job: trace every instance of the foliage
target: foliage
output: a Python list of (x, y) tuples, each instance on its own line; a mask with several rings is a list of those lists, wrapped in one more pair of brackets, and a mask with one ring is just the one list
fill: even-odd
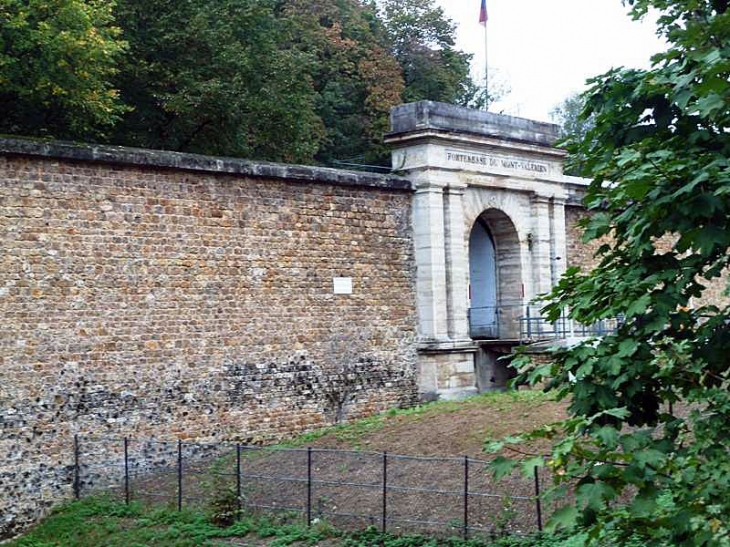
[(326, 135), (316, 156), (317, 160), (324, 163), (333, 163), (338, 160), (347, 160), (362, 163), (387, 163), (389, 156), (382, 143), (382, 136), (388, 130), (390, 109), (401, 102), (404, 85), (402, 71), (398, 63), (388, 50), (387, 38), (382, 24), (373, 6), (354, 0), (323, 0), (317, 3), (306, 0), (286, 0), (281, 11), (281, 21), (293, 28), (293, 43), (298, 49), (311, 55), (310, 75), (316, 92), (315, 109), (325, 128)]
[(111, 82), (119, 58), (124, 48), (119, 29), (114, 26), (112, 12), (115, 3), (99, 0), (0, 0), (0, 132), (71, 139), (88, 139), (98, 137), (118, 120), (124, 109)]
[(456, 49), (456, 24), (445, 16), (442, 8), (437, 6), (435, 0), (381, 0), (381, 13), (391, 45), (391, 51), (403, 70), (405, 81), (404, 102), (428, 100), (479, 107), (483, 107), (487, 99), (484, 89), (475, 83), (470, 74), (471, 55)]
[(225, 527), (216, 526), (204, 513), (145, 507), (136, 503), (127, 506), (107, 498), (88, 498), (65, 506), (55, 511), (26, 535), (10, 543), (9, 547), (95, 547), (99, 545), (126, 547), (132, 545), (151, 545), (183, 547), (203, 545), (230, 545), (230, 538), (258, 538), (267, 541), (267, 545), (278, 547), (293, 545), (315, 545), (325, 540), (335, 540), (344, 547), (580, 547), (581, 536), (571, 538), (559, 535), (501, 539), (494, 542), (485, 542), (477, 540), (465, 541), (457, 538), (439, 539), (422, 536), (398, 536), (381, 533), (374, 527), (358, 532), (350, 533), (338, 531), (324, 523), (308, 528), (299, 523), (301, 518), (285, 516), (277, 518), (243, 515), (232, 525)]
[(275, 0), (162, 0), (152, 3), (142, 0), (120, 0), (116, 14), (129, 45), (129, 52), (116, 79), (123, 100), (135, 108), (117, 127), (114, 142), (122, 144), (212, 154), (236, 155), (250, 158), (295, 162), (310, 162), (323, 137), (322, 125), (314, 110), (315, 96), (309, 73), (312, 60), (300, 51), (281, 48), (281, 41), (292, 31), (274, 15)]
[(658, 29), (670, 45), (667, 51), (654, 57), (651, 70), (615, 70), (593, 80), (584, 116), (594, 116), (595, 124), (584, 142), (573, 142), (572, 150), (586, 155), (586, 171), (594, 178), (585, 201), (594, 215), (585, 223), (587, 240), (608, 237), (599, 252), (600, 264), (590, 273), (571, 269), (551, 295), (546, 310), (553, 319), (564, 309), (583, 324), (623, 314), (625, 322), (617, 334), (554, 352), (552, 365), (528, 364), (521, 358), (522, 380), (545, 383), (570, 402), (570, 419), (532, 435), (556, 440), (548, 465), (555, 471), (560, 493), (571, 483), (576, 486), (576, 503), (555, 513), (553, 527), (582, 525), (596, 543), (625, 545), (633, 534), (643, 545), (730, 545), (730, 436), (726, 435), (730, 416), (730, 311), (726, 305), (701, 298), (709, 282), (718, 283), (730, 260), (730, 108), (730, 14), (727, 0), (634, 0), (631, 13), (639, 18), (653, 8), (659, 11)]
[(391, 108), (405, 101), (427, 99), (476, 105), (484, 104), (485, 94), (469, 77), (470, 56), (454, 48), (455, 27), (431, 1), (386, 2), (382, 11), (371, 0), (162, 0), (150, 3), (143, 0), (119, 0), (115, 3), (98, 0), (0, 0), (0, 104), (5, 114), (0, 123), (0, 132), (51, 137), (106, 141), (124, 145), (289, 162), (336, 164), (340, 162), (388, 166), (390, 154), (383, 143)]
[[(560, 136), (567, 142), (584, 142), (595, 123), (593, 114), (583, 115), (586, 106), (583, 96), (574, 93), (553, 109), (550, 114), (553, 121), (560, 126)], [(585, 154), (576, 150), (574, 154), (570, 155), (566, 163), (566, 173), (575, 176), (582, 176), (585, 170)]]

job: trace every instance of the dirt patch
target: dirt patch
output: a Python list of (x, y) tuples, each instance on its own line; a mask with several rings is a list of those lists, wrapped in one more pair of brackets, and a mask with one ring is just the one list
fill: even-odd
[(504, 395), (496, 397), (478, 398), (451, 405), (445, 408), (437, 406), (422, 413), (410, 415), (397, 415), (384, 419), (381, 426), (359, 434), (333, 432), (306, 444), (311, 447), (337, 449), (358, 449), (380, 452), (386, 451), (399, 454), (452, 457), (459, 456), (484, 457), (484, 446), (486, 440), (496, 440), (506, 436), (530, 431), (542, 425), (558, 421), (566, 418), (567, 403), (553, 401), (538, 397)]

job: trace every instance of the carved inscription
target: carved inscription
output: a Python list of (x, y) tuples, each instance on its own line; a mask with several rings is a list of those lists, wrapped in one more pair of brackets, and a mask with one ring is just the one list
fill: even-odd
[(548, 168), (547, 164), (526, 160), (504, 158), (466, 152), (456, 151), (446, 151), (447, 161), (469, 165), (525, 171), (537, 173), (548, 173)]

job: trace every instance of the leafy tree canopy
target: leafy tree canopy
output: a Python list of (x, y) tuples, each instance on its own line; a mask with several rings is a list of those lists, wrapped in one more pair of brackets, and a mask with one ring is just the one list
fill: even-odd
[(340, 160), (364, 163), (387, 163), (389, 155), (382, 144), (382, 135), (388, 130), (390, 109), (401, 102), (404, 87), (402, 70), (396, 59), (390, 54), (385, 30), (373, 6), (350, 0), (324, 0), (314, 3), (308, 0), (286, 0), (283, 4), (282, 17), (294, 30), (294, 46), (312, 56), (310, 71), (315, 97), (315, 109), (325, 128), (325, 137), (316, 155), (318, 162), (330, 163)]
[(413, 102), (421, 100), (431, 100), (463, 105), (482, 107), (486, 99), (484, 89), (475, 83), (470, 74), (471, 55), (456, 49), (456, 24), (445, 16), (442, 8), (437, 6), (434, 0), (381, 0), (380, 8), (391, 45), (391, 51), (403, 69), (406, 87), (403, 97), (405, 102)]
[(553, 526), (585, 526), (598, 544), (625, 545), (632, 536), (646, 545), (730, 545), (730, 310), (725, 303), (702, 298), (709, 283), (718, 283), (730, 262), (730, 19), (727, 0), (634, 0), (631, 4), (634, 17), (642, 17), (652, 8), (659, 11), (659, 31), (669, 44), (668, 50), (654, 57), (651, 70), (614, 70), (592, 81), (584, 117), (593, 116), (595, 124), (584, 141), (573, 141), (571, 150), (586, 155), (586, 172), (594, 178), (585, 201), (594, 215), (585, 223), (587, 240), (608, 236), (599, 252), (600, 264), (591, 272), (569, 271), (549, 298), (547, 312), (555, 320), (562, 309), (584, 324), (622, 315), (626, 320), (615, 335), (554, 352), (552, 364), (538, 365), (519, 359), (523, 381), (544, 382), (569, 402), (570, 419), (534, 434), (556, 440), (549, 463), (562, 487), (576, 486), (576, 502), (555, 513)]
[(117, 19), (129, 44), (129, 53), (121, 67), (116, 82), (123, 100), (134, 108), (115, 129), (114, 142), (130, 145), (293, 162), (309, 162), (318, 149), (324, 134), (321, 121), (316, 114), (310, 71), (314, 61), (310, 56), (296, 49), (280, 47), (283, 40), (291, 40), (293, 30), (275, 16), (273, 0), (160, 0), (151, 3), (145, 0), (119, 0)]
[(0, 132), (113, 142), (117, 144), (282, 161), (334, 163), (338, 160), (387, 165), (389, 156), (381, 137), (388, 130), (390, 109), (401, 102), (426, 99), (473, 105), (484, 104), (484, 93), (469, 77), (470, 56), (454, 48), (455, 25), (430, 0), (423, 2), (385, 0), (380, 7), (372, 0), (158, 0), (119, 0), (115, 3), (96, 0), (0, 0), (0, 103), (9, 114), (0, 121)]
[[(553, 121), (559, 125), (561, 137), (567, 141), (582, 142), (586, 139), (589, 132), (595, 125), (593, 114), (584, 116), (585, 104), (584, 97), (578, 94), (573, 94), (565, 99), (562, 103), (553, 108), (550, 114)], [(566, 173), (570, 175), (579, 176), (583, 175), (584, 169), (585, 158), (582, 153), (578, 153), (569, 157), (566, 166)]]
[(119, 119), (125, 110), (110, 82), (125, 45), (114, 22), (112, 11), (115, 3), (101, 0), (0, 0), (0, 124), (0, 132), (63, 138), (98, 138)]

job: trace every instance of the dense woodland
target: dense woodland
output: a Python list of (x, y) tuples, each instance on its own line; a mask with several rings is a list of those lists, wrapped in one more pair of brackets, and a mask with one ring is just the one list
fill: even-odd
[(0, 133), (97, 142), (291, 162), (387, 164), (388, 155), (381, 142), (391, 107), (404, 101), (435, 100), (482, 107), (487, 93), (470, 76), (470, 55), (455, 48), (455, 24), (430, 0), (155, 0), (0, 0)]

